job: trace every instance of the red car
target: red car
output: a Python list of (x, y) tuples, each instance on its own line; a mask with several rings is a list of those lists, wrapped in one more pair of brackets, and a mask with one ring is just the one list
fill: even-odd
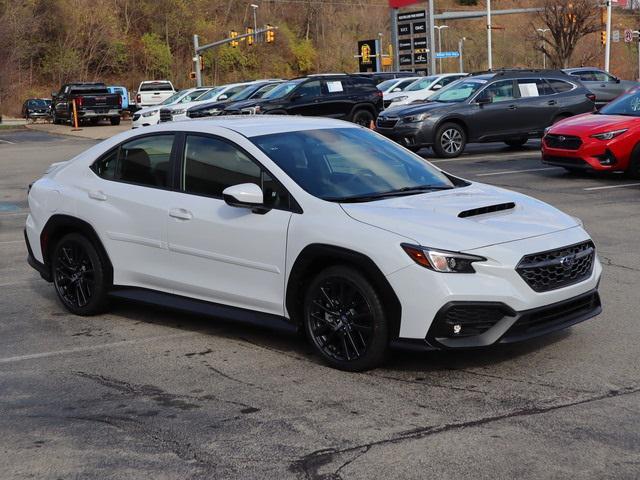
[(542, 163), (564, 167), (570, 171), (586, 170), (601, 171), (624, 171), (634, 178), (640, 178), (640, 88), (619, 97), (594, 113), (580, 115), (563, 120), (555, 124), (546, 131), (542, 143)]

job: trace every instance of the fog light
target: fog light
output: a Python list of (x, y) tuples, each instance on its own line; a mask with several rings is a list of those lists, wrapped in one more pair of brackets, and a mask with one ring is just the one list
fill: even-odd
[(453, 333), (457, 335), (461, 333), (462, 329), (462, 326), (458, 324), (455, 324), (453, 327)]
[(596, 157), (600, 163), (600, 164), (604, 166), (608, 166), (613, 165), (617, 163), (617, 159), (611, 151), (607, 149), (605, 153), (601, 155), (597, 155)]

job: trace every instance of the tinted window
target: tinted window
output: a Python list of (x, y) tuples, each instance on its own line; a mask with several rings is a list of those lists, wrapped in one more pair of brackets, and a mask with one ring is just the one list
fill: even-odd
[(640, 117), (640, 91), (636, 90), (628, 94), (620, 96), (600, 109), (598, 113), (602, 115), (619, 115)]
[(171, 84), (167, 82), (152, 82), (148, 83), (145, 83), (140, 86), (140, 91), (148, 92), (149, 91), (173, 91), (173, 88)]
[(93, 169), (101, 178), (124, 181), (146, 186), (165, 188), (169, 185), (168, 178), (169, 166), (173, 139), (173, 135), (156, 135), (158, 136), (145, 137), (125, 143), (111, 152), (94, 164)]
[(493, 103), (512, 100), (514, 99), (513, 82), (512, 80), (505, 80), (496, 82), (488, 86), (479, 96), (483, 99), (488, 99)]
[(521, 79), (517, 80), (518, 87), (519, 93), (521, 98), (543, 96), (550, 95), (555, 93), (551, 86), (543, 79), (539, 78), (537, 79)]
[(302, 96), (317, 96), (321, 95), (321, 85), (319, 80), (314, 80), (305, 83), (299, 87), (296, 91), (296, 93)]
[(574, 85), (568, 82), (562, 80), (556, 79), (547, 79), (547, 81), (556, 93), (560, 93), (569, 91), (573, 89)]
[(335, 200), (427, 185), (439, 188), (451, 188), (452, 184), (447, 177), (420, 158), (408, 152), (404, 148), (365, 129), (355, 128), (335, 128), (279, 133), (249, 138), (300, 186), (312, 195), (328, 200)]
[(429, 87), (429, 85), (437, 79), (437, 76), (428, 76), (414, 82), (413, 84), (406, 88), (406, 91), (416, 91), (425, 89)]

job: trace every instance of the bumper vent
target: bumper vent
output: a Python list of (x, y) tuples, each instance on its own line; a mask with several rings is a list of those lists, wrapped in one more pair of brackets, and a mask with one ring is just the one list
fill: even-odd
[(548, 134), (544, 137), (544, 141), (547, 147), (552, 148), (562, 149), (569, 150), (578, 150), (582, 144), (580, 137), (567, 135)]
[(168, 109), (161, 109), (160, 112), (160, 122), (171, 122), (172, 120), (172, 114), (170, 110)]
[(593, 269), (595, 254), (595, 246), (590, 240), (579, 244), (525, 256), (517, 265), (516, 270), (529, 286), (536, 292), (544, 292), (560, 288), (583, 281), (590, 277)]
[(508, 210), (515, 208), (515, 203), (511, 202), (506, 202), (508, 203), (499, 204), (467, 210), (459, 213), (458, 216), (460, 218), (464, 218), (491, 213)]

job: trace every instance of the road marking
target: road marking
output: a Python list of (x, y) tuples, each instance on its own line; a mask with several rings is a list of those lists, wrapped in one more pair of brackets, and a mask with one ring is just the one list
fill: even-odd
[(9, 244), (20, 243), (24, 243), (24, 239), (20, 239), (22, 240), (5, 241), (1, 241), (0, 244), (0, 245)]
[(485, 161), (490, 160), (505, 161), (522, 160), (522, 161), (535, 159), (539, 159), (539, 154), (529, 156), (521, 154), (504, 154), (498, 153), (494, 155), (490, 154), (475, 154), (448, 159), (442, 159), (426, 157), (425, 160), (435, 163), (439, 163), (461, 161), (474, 161), (478, 160)]
[(591, 191), (608, 189), (619, 188), (635, 186), (640, 186), (640, 183), (631, 183), (633, 184), (612, 185), (606, 186), (594, 187), (584, 188), (585, 191)]
[(27, 215), (30, 213), (27, 211), (25, 212), (7, 213), (0, 213), (0, 217), (18, 216), (23, 215)]
[(8, 141), (6, 140), (0, 139), (0, 142), (13, 145), (16, 143), (14, 142)]
[(165, 340), (200, 335), (196, 332), (186, 332), (184, 333), (172, 334), (168, 335), (149, 337), (139, 339), (127, 340), (97, 345), (73, 348), (55, 351), (44, 352), (10, 357), (0, 358), (0, 364), (5, 364), (18, 362), (28, 360), (46, 358), (57, 356), (112, 348), (134, 344), (152, 342), (160, 340)]
[(562, 169), (562, 167), (546, 167), (542, 168), (529, 169), (517, 170), (509, 170), (492, 172), (479, 174), (475, 175), (479, 177), (508, 174), (514, 174), (528, 172), (544, 171), (549, 170)]

